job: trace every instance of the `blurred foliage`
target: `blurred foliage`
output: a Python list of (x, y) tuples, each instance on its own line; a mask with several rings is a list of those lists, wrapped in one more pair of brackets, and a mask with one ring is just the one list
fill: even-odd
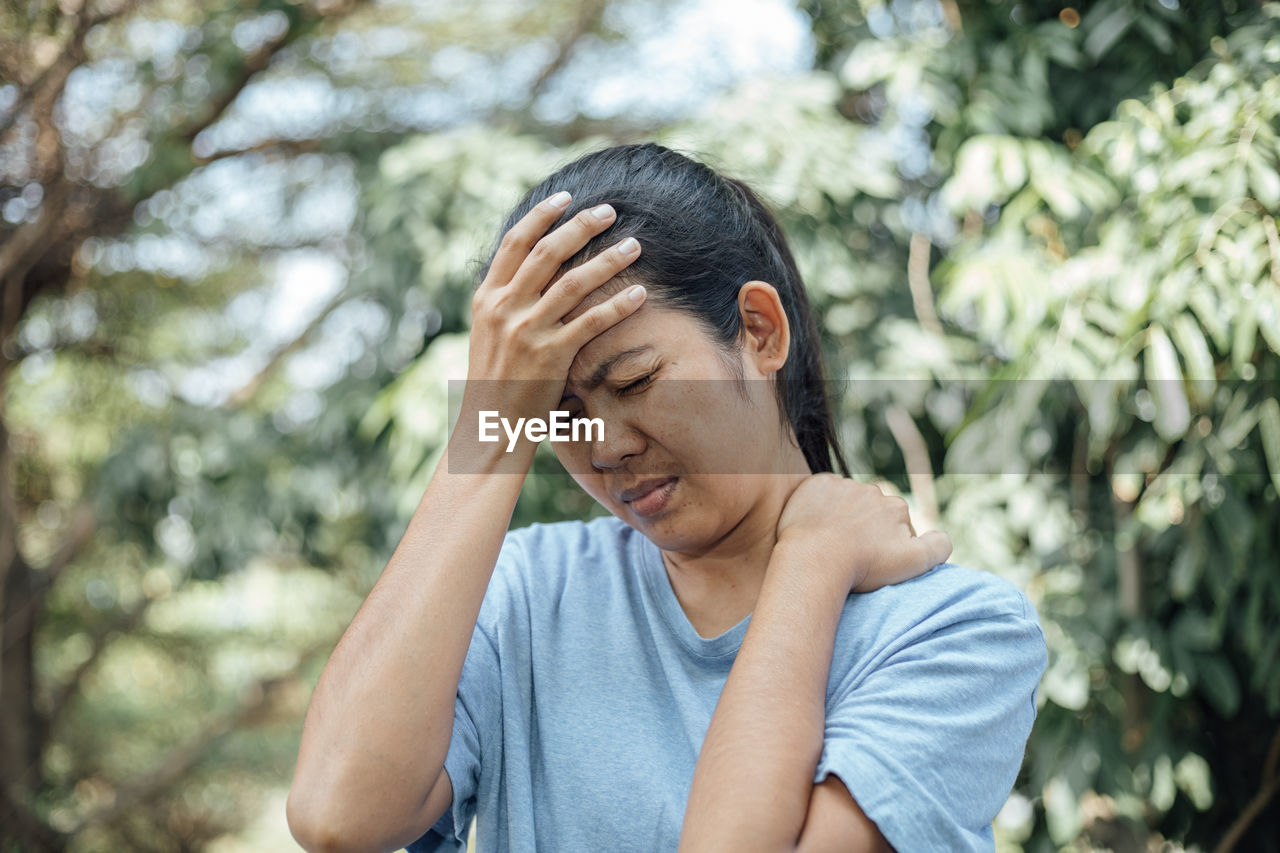
[(0, 851), (192, 851), (243, 827), (290, 777), (310, 682), (404, 529), (409, 512), (389, 481), (386, 437), (358, 431), (379, 390), (415, 359), (442, 319), (421, 297), (348, 276), (366, 263), (362, 235), (354, 232), (359, 180), (386, 147), (407, 135), (476, 119), (540, 129), (533, 105), (575, 91), (562, 73), (581, 40), (608, 47), (626, 40), (603, 19), (605, 3), (471, 4), (326, 0), (195, 3), (75, 1), (0, 5), (0, 379), (0, 627)]
[[(957, 560), (999, 572), (1030, 591), (1042, 615), (1051, 655), (1023, 776), (997, 824), (1002, 849), (1154, 849), (1162, 844), (1256, 850), (1280, 850), (1274, 804), (1280, 719), (1280, 558), (1275, 544), (1280, 476), (1280, 247), (1274, 212), (1280, 208), (1280, 5), (1246, 4), (1191, 11), (1175, 4), (1102, 2), (1065, 10), (1060, 4), (809, 3), (827, 72), (751, 85), (656, 137), (751, 181), (777, 206), (824, 322), (836, 376), (849, 379), (841, 426), (854, 467), (886, 476), (955, 539)], [(476, 257), (450, 248), (460, 234), (481, 253), (497, 235), (489, 231), (521, 190), (581, 150), (620, 139), (590, 139), (571, 149), (477, 129), (410, 142), (387, 153), (366, 193), (371, 240), (384, 240), (371, 275), (408, 274), (431, 302), (464, 313)], [(464, 375), (462, 337), (441, 337), (378, 405), (401, 449), (392, 476), (424, 482), (444, 434), (440, 413), (447, 393), (422, 394), (424, 384)], [(515, 522), (578, 516), (567, 475), (531, 478)], [(912, 455), (911, 432), (924, 441), (925, 456)]]
[[(521, 193), (563, 162), (602, 144), (654, 138), (752, 182), (778, 210), (812, 294), (841, 390), (840, 428), (852, 466), (907, 493), (923, 520), (951, 533), (958, 561), (1004, 574), (1034, 597), (1052, 655), (1024, 772), (996, 827), (1002, 850), (1146, 850), (1171, 845), (1275, 851), (1280, 713), (1280, 560), (1274, 540), (1280, 472), (1280, 246), (1274, 213), (1280, 206), (1280, 5), (1120, 0), (1076, 4), (974, 0), (805, 0), (818, 56), (812, 73), (752, 81), (690, 118), (593, 108), (573, 76), (602, 74), (632, 19), (663, 21), (667, 3), (421, 4), (405, 3), (129, 3), (82, 32), (72, 4), (6, 4), (0, 11), (0, 114), (14, 119), (0, 140), (0, 248), (15, 245), (54, 200), (68, 207), (24, 281), (20, 315), (5, 314), (3, 419), (12, 489), (4, 505), (18, 544), (5, 584), (1, 712), (21, 748), (1, 761), (0, 850), (192, 850), (238, 829), (289, 775), (309, 683), (397, 540), (431, 473), (448, 427), (449, 379), (464, 378), (468, 297), (498, 224)], [(602, 511), (540, 452), (512, 523), (582, 517)], [(40, 145), (56, 100), (21, 100), (78, 34), (84, 46), (57, 102), (61, 157)], [(294, 318), (284, 338), (271, 336), (277, 315)], [(307, 283), (279, 296), (276, 279)]]

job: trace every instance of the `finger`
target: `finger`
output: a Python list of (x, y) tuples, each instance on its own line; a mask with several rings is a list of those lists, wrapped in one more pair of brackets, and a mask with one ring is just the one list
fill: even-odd
[(501, 286), (509, 282), (536, 243), (563, 214), (572, 199), (569, 193), (561, 191), (537, 204), (508, 231), (501, 240), (482, 286), (486, 283)]
[(947, 561), (952, 552), (952, 544), (947, 534), (939, 530), (930, 530), (913, 540), (921, 556), (921, 563), (931, 567)]
[(558, 321), (575, 309), (587, 295), (617, 275), (640, 256), (640, 245), (635, 239), (629, 237), (583, 264), (567, 272), (549, 287), (538, 303), (537, 310), (544, 313), (551, 320)]
[(625, 319), (641, 307), (647, 295), (645, 288), (637, 284), (611, 297), (606, 301), (592, 308), (562, 327), (561, 334), (565, 336), (569, 344), (579, 349), (593, 338)]
[(536, 241), (511, 279), (511, 286), (535, 295), (539, 294), (564, 263), (585, 246), (587, 242), (613, 224), (616, 219), (616, 214), (610, 205), (602, 204), (580, 212), (550, 233)]

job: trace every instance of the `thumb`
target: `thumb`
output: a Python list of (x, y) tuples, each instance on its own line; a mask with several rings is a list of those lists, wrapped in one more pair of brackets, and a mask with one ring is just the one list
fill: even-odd
[(952, 552), (952, 543), (947, 534), (939, 530), (931, 530), (915, 538), (921, 557), (921, 563), (931, 567), (946, 561)]

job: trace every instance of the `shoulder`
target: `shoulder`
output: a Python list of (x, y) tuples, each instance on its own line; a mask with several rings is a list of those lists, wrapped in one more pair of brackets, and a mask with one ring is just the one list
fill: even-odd
[(588, 520), (533, 524), (507, 532), (486, 596), (486, 604), (491, 609), (501, 606), (505, 611), (516, 604), (524, 612), (542, 610), (544, 605), (557, 609), (560, 603), (594, 597), (607, 597), (619, 591), (614, 588), (628, 576), (637, 552), (633, 537), (641, 535), (616, 517), (610, 516)]
[(888, 586), (870, 593), (850, 595), (846, 607), (846, 616), (855, 615), (862, 620), (873, 619), (883, 627), (920, 625), (935, 629), (947, 624), (978, 619), (1013, 619), (1039, 623), (1034, 608), (1026, 594), (1012, 583), (990, 572), (972, 569), (944, 562), (921, 575), (899, 584)]
[(539, 582), (583, 572), (607, 571), (610, 566), (627, 563), (634, 553), (633, 538), (641, 534), (615, 517), (609, 516), (583, 521), (576, 520), (548, 523), (534, 523), (526, 527), (509, 531), (506, 535), (495, 574), (527, 579), (530, 571), (535, 572)]
[(916, 578), (869, 593), (848, 596), (837, 636), (836, 664), (848, 674), (873, 670), (893, 659), (918, 653), (932, 657), (945, 654), (968, 659), (998, 661), (1040, 674), (1047, 662), (1043, 633), (1036, 611), (1027, 595), (1014, 584), (990, 572), (945, 563)]

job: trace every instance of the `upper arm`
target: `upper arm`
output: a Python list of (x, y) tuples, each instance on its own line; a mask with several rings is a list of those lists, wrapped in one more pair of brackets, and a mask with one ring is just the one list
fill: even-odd
[(425, 801), (415, 821), (416, 826), (421, 827), (420, 834), (436, 824), (450, 807), (453, 800), (453, 790), (451, 781), (446, 770), (442, 768)]
[(893, 849), (875, 824), (863, 811), (838, 777), (831, 775), (813, 787), (804, 826), (796, 849), (798, 853), (850, 853), (893, 853)]
[(410, 833), (415, 840), (405, 844), (405, 848), (411, 853), (452, 853), (463, 850), (465, 846), (460, 837), (456, 837), (452, 828), (439, 825), (453, 804), (454, 792), (451, 779), (446, 769), (442, 769), (437, 777), (422, 806), (413, 819), (413, 828)]
[(872, 669), (842, 684), (829, 700), (823, 750), (814, 779), (826, 783), (833, 774), (888, 841), (901, 849), (983, 850), (991, 848), (991, 822), (1007, 798), (1015, 780), (1035, 714), (1034, 695), (1044, 664), (1044, 640), (1035, 620), (1007, 613), (930, 624), (932, 629), (888, 650)]

